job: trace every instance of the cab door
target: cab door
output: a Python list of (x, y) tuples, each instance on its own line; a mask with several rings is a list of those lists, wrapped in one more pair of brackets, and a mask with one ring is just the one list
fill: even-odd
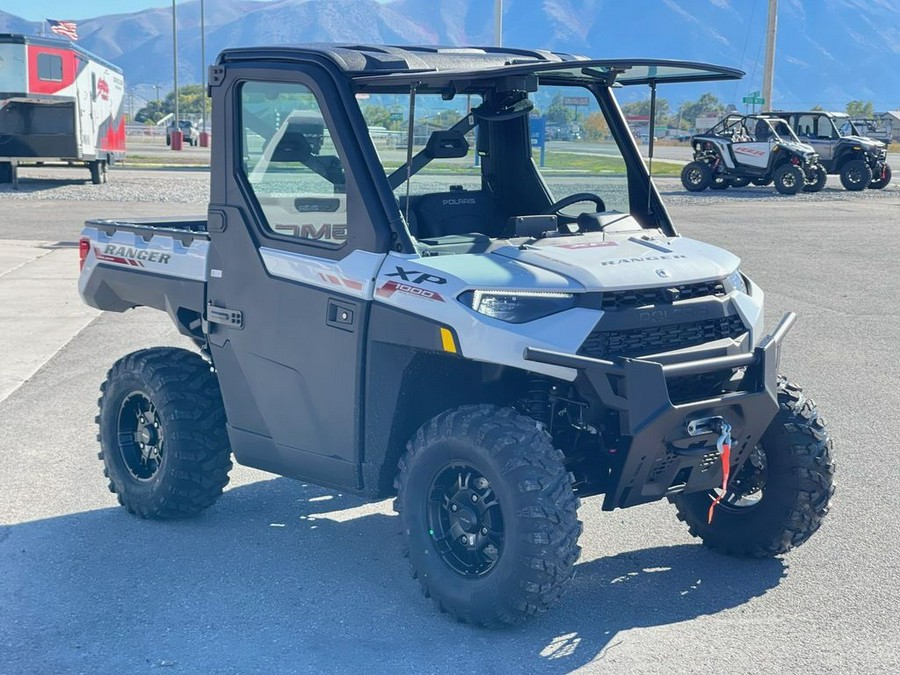
[(367, 177), (348, 113), (334, 82), (316, 68), (233, 69), (214, 92), (213, 123), (220, 137), (212, 152), (213, 182), (209, 215), (208, 300), (206, 322), (212, 356), (222, 391), (233, 451), (239, 463), (348, 490), (359, 489), (367, 324), (375, 277), (388, 248), (383, 209), (367, 201)]

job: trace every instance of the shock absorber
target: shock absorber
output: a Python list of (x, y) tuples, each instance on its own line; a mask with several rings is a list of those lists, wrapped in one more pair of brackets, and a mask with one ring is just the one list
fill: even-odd
[(550, 401), (550, 395), (551, 383), (549, 379), (545, 377), (536, 375), (529, 378), (526, 397), (523, 402), (524, 411), (529, 416), (549, 427), (551, 410)]

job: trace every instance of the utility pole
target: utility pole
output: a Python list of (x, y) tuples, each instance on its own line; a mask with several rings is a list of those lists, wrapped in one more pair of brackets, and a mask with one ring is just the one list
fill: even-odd
[(763, 112), (772, 110), (772, 97), (774, 74), (774, 58), (777, 28), (777, 0), (769, 0), (766, 46), (762, 94), (764, 101), (762, 107)]
[(502, 24), (503, 2), (502, 0), (495, 0), (495, 24), (494, 28), (495, 36), (495, 43), (497, 47), (502, 46)]
[(206, 70), (205, 31), (204, 0), (200, 0), (200, 18), (201, 40), (201, 102), (202, 106), (201, 129), (202, 134), (206, 132), (206, 107), (207, 103), (206, 86)]
[(178, 63), (177, 38), (176, 0), (172, 0), (173, 49), (173, 69), (174, 91), (174, 109), (173, 130), (170, 135), (171, 141), (171, 148), (174, 150), (181, 150), (181, 144), (179, 120), (178, 79)]

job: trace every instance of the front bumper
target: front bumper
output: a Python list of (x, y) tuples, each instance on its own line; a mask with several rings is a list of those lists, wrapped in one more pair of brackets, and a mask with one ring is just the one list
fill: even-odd
[[(663, 365), (650, 360), (619, 358), (615, 362), (533, 348), (525, 349), (525, 360), (576, 369), (585, 378), (601, 405), (619, 413), (619, 431), (622, 441), (610, 488), (606, 493), (602, 509), (624, 508), (660, 499), (670, 494), (709, 490), (722, 484), (722, 474), (716, 444), (717, 434), (711, 432), (697, 434), (697, 421), (721, 418), (732, 426), (731, 458), (733, 466), (742, 466), (777, 412), (777, 374), (782, 342), (796, 319), (795, 313), (787, 313), (775, 329), (750, 352)], [(736, 391), (701, 400), (672, 404), (668, 379), (738, 368), (745, 369)]]

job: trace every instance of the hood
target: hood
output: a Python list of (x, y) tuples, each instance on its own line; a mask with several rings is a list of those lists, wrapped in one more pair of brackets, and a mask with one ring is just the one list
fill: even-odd
[(815, 148), (811, 145), (806, 143), (789, 141), (782, 141), (780, 145), (801, 155), (808, 154), (815, 154), (816, 152)]
[(533, 245), (503, 247), (495, 250), (493, 254), (573, 279), (589, 291), (618, 290), (656, 287), (668, 284), (686, 284), (725, 278), (739, 267), (740, 259), (727, 251), (695, 240), (681, 237), (671, 238), (637, 235), (620, 238), (606, 238), (600, 233), (581, 237), (564, 237), (540, 241)]
[(869, 137), (853, 136), (843, 136), (842, 139), (863, 146), (867, 149), (877, 150), (886, 147), (885, 143)]

